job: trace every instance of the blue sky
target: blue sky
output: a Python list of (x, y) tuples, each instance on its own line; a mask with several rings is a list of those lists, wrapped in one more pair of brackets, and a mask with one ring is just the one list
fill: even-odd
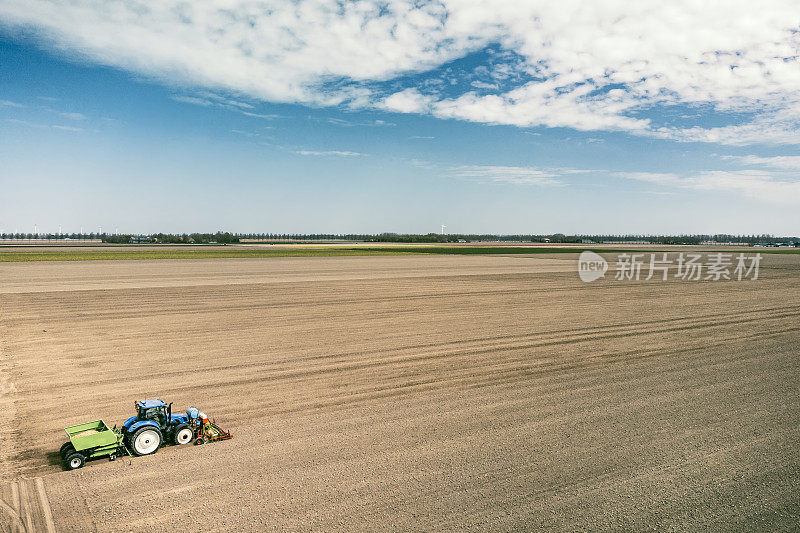
[[(787, 59), (798, 53), (796, 32), (774, 30), (774, 19), (765, 20), (766, 29), (732, 43), (710, 43), (714, 56), (747, 57), (760, 66), (784, 53), (766, 74), (735, 58), (727, 69), (746, 73), (733, 79), (703, 58), (676, 63), (654, 43), (643, 68), (636, 57), (619, 58), (617, 45), (581, 64), (580, 39), (555, 51), (543, 36), (541, 48), (513, 37), (533, 29), (499, 18), (495, 33), (482, 35), (468, 27), (466, 13), (430, 14), (430, 19), (402, 31), (419, 14), (390, 11), (363, 15), (370, 24), (393, 15), (391, 32), (368, 29), (349, 47), (347, 27), (333, 37), (343, 44), (335, 56), (317, 28), (303, 29), (316, 12), (279, 27), (321, 38), (259, 52), (259, 43), (275, 37), (269, 27), (234, 48), (199, 34), (136, 47), (147, 31), (160, 38), (176, 32), (137, 15), (118, 28), (93, 2), (76, 2), (74, 17), (88, 20), (84, 29), (69, 23), (69, 8), (64, 12), (65, 27), (54, 27), (50, 1), (35, 2), (15, 10), (13, 1), (0, 10), (0, 232), (76, 230), (135, 232), (207, 231), (321, 233), (432, 232), (444, 224), (453, 233), (747, 233), (800, 234), (800, 171), (797, 66)], [(626, 35), (613, 21), (597, 42)], [(190, 33), (199, 14), (178, 13)], [(202, 58), (185, 51), (188, 45), (205, 50)], [(673, 79), (660, 73), (669, 64)], [(226, 18), (215, 27), (228, 28)]]

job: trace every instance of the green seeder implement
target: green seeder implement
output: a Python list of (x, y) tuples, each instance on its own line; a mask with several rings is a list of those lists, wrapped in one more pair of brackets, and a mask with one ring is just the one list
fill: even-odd
[(76, 469), (82, 467), (88, 458), (108, 457), (113, 460), (122, 455), (130, 455), (124, 441), (124, 435), (115, 427), (110, 429), (101, 419), (90, 422), (84, 423), (64, 428), (70, 440), (62, 446), (60, 452), (63, 459), (69, 469)]

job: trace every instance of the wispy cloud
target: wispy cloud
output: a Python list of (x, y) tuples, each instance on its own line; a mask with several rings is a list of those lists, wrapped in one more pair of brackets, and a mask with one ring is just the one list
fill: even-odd
[(236, 129), (232, 129), (231, 132), (240, 135), (247, 137), (254, 138), (263, 136), (260, 133), (256, 132), (247, 131)]
[(251, 117), (269, 120), (272, 120), (282, 118), (281, 115), (273, 114), (261, 114), (252, 112), (244, 111), (240, 111), (241, 114)]
[(213, 95), (209, 94), (209, 98), (211, 98), (223, 105), (225, 105), (242, 109), (253, 109), (256, 107), (251, 104), (217, 95)]
[[(701, 126), (696, 126), (685, 128), (657, 128), (643, 132), (650, 136), (686, 142), (695, 142), (714, 143), (733, 146), (742, 146), (762, 144), (787, 145), (800, 144), (800, 102), (791, 103), (791, 97), (787, 97), (786, 105), (795, 107), (795, 109), (785, 108), (762, 112), (749, 121), (726, 126), (709, 128)], [(778, 107), (784, 104), (776, 103)]]
[(85, 131), (81, 128), (55, 124), (45, 124), (19, 119), (10, 118), (12, 119), (5, 119), (5, 122), (22, 126), (41, 129), (53, 129), (63, 131), (80, 132)]
[(394, 123), (378, 119), (370, 121), (352, 121), (336, 118), (329, 118), (325, 121), (331, 124), (344, 127), (392, 127), (397, 125)]
[(618, 177), (652, 183), (675, 188), (708, 191), (732, 192), (743, 196), (778, 203), (784, 203), (800, 205), (800, 179), (768, 171), (747, 170), (733, 171), (708, 170), (685, 174), (634, 172), (616, 173)]
[(449, 169), (449, 173), (452, 177), (483, 182), (525, 184), (548, 186), (561, 186), (566, 184), (560, 178), (570, 174), (582, 173), (587, 171), (573, 169), (545, 168), (510, 166), (460, 166)]
[(328, 156), (351, 157), (361, 157), (367, 155), (361, 153), (349, 151), (341, 151), (335, 150), (325, 151), (297, 150), (293, 152), (298, 155), (309, 156)]
[(173, 101), (207, 107), (214, 105), (214, 103), (207, 99), (198, 97), (183, 95), (174, 95), (170, 97)]
[(5, 100), (0, 100), (0, 105), (10, 107), (18, 108), (22, 108), (26, 107), (25, 105), (11, 101)]
[(196, 95), (177, 94), (170, 97), (174, 101), (206, 107), (216, 106), (217, 107), (224, 107), (238, 109), (254, 109), (254, 105), (241, 101), (237, 100), (221, 95), (209, 92), (202, 92)]
[(486, 90), (495, 90), (493, 91), (499, 90), (499, 85), (492, 83), (488, 83), (478, 80), (470, 82), (470, 85), (476, 88)]
[(256, 107), (251, 104), (221, 95), (209, 92), (203, 92), (196, 95), (187, 95), (183, 94), (173, 95), (169, 98), (177, 102), (205, 107), (216, 107), (226, 109), (250, 117), (269, 120), (281, 118), (281, 115), (271, 114), (263, 114), (252, 111)]
[(73, 120), (86, 120), (86, 116), (80, 113), (74, 112), (59, 112), (58, 114), (63, 117), (66, 118)]
[(20, 119), (11, 118), (9, 119), (5, 119), (5, 123), (6, 122), (13, 124), (28, 126), (35, 127), (47, 127), (47, 126)]
[(80, 132), (84, 130), (81, 128), (70, 126), (56, 125), (52, 125), (51, 127), (58, 130), (76, 132)]
[(726, 156), (719, 156), (723, 159), (733, 161), (745, 166), (764, 166), (778, 169), (791, 170), (800, 170), (800, 156), (784, 156), (762, 157), (752, 155), (736, 156), (724, 155)]
[(415, 159), (408, 159), (404, 161), (415, 167), (430, 170), (441, 171), (440, 166), (435, 163), (425, 160), (419, 159), (413, 158)]

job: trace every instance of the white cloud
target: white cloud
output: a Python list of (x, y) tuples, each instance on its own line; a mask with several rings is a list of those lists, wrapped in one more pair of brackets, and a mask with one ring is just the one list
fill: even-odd
[(396, 126), (396, 124), (382, 120), (378, 119), (370, 121), (355, 122), (337, 118), (328, 118), (327, 122), (334, 125), (345, 127), (355, 127), (359, 126), (376, 127), (391, 127)]
[(0, 105), (10, 107), (18, 108), (22, 108), (27, 107), (22, 104), (17, 103), (12, 101), (4, 100), (0, 100)]
[(80, 113), (74, 112), (59, 112), (58, 114), (63, 117), (66, 118), (73, 120), (84, 120), (88, 117)]
[(208, 99), (191, 96), (183, 95), (174, 95), (170, 97), (173, 100), (178, 102), (207, 107), (214, 105), (214, 103)]
[(205, 107), (219, 107), (236, 111), (245, 115), (261, 118), (277, 118), (277, 115), (264, 115), (248, 111), (256, 108), (251, 104), (209, 92), (202, 92), (198, 95), (171, 95), (171, 99), (178, 102)]
[(800, 170), (800, 156), (784, 156), (762, 157), (750, 155), (744, 156), (721, 156), (722, 159), (734, 161), (745, 166), (763, 166), (786, 170)]
[(83, 129), (81, 128), (74, 127), (70, 126), (54, 125), (51, 128), (64, 131), (79, 132), (83, 131)]
[(642, 172), (616, 173), (620, 177), (684, 189), (731, 192), (747, 197), (772, 202), (800, 205), (800, 179), (768, 171), (749, 170), (729, 171), (708, 170), (682, 175), (671, 173), (648, 173)]
[(240, 135), (247, 137), (253, 138), (262, 136), (261, 135), (261, 134), (256, 132), (252, 132), (236, 129), (232, 129), (231, 132)]
[(431, 102), (431, 98), (422, 94), (416, 88), (410, 88), (399, 92), (392, 94), (384, 99), (382, 103), (382, 107), (387, 110), (402, 113), (424, 113), (429, 109)]
[(70, 126), (59, 125), (45, 124), (18, 119), (5, 119), (6, 122), (23, 126), (40, 129), (54, 129), (63, 131), (80, 132), (85, 131), (81, 128)]
[(244, 111), (238, 111), (243, 114), (250, 117), (259, 118), (268, 120), (272, 120), (277, 119), (282, 117), (280, 115), (272, 114), (261, 114), (252, 112)]
[(497, 84), (488, 83), (478, 80), (470, 82), (471, 86), (479, 89), (490, 90), (495, 90), (495, 91), (499, 89), (499, 85)]
[[(781, 109), (764, 112), (748, 122), (720, 127), (706, 128), (698, 126), (683, 129), (671, 128), (659, 128), (649, 133), (653, 136), (691, 142), (709, 142), (737, 146), (760, 144), (800, 144), (800, 114), (788, 109)], [(776, 102), (772, 104), (778, 107), (785, 104), (781, 102)], [(787, 96), (787, 103), (791, 97)]]
[(441, 117), (497, 124), (509, 124), (524, 127), (544, 125), (550, 127), (566, 127), (581, 130), (624, 130), (636, 133), (646, 133), (650, 127), (650, 120), (632, 118), (619, 113), (638, 105), (630, 95), (612, 92), (596, 97), (589, 95), (597, 88), (593, 85), (574, 83), (574, 76), (554, 76), (551, 80), (531, 82), (501, 95), (490, 95), (480, 96), (471, 92), (454, 99), (444, 99), (434, 103), (434, 114)]
[(15, 119), (11, 118), (13, 119), (5, 119), (5, 123), (6, 122), (19, 125), (34, 127), (48, 127), (45, 125), (33, 123), (25, 120), (18, 119)]
[(366, 154), (348, 151), (336, 151), (338, 150), (324, 151), (298, 150), (293, 152), (296, 154), (306, 156), (330, 156), (353, 157), (360, 157)]
[(680, 184), (680, 178), (677, 174), (667, 173), (637, 172), (621, 172), (616, 174), (616, 176), (624, 178), (653, 183), (662, 184), (676, 185)]
[(254, 109), (253, 105), (248, 103), (216, 95), (210, 93), (206, 93), (208, 98), (212, 99), (220, 105), (233, 107), (241, 109)]
[[(693, 0), (623, 2), (618, 0), (495, 2), (460, 0), (421, 3), (404, 0), (341, 2), (334, 0), (228, 0), (224, 2), (102, 2), (98, 0), (6, 0), (0, 4), (0, 23), (34, 30), (43, 42), (58, 50), (68, 50), (91, 61), (120, 67), (190, 87), (203, 87), (214, 92), (187, 97), (242, 110), (251, 109), (252, 104), (220, 96), (220, 92), (255, 100), (357, 108), (377, 108), (404, 113), (429, 113), (439, 117), (500, 124), (573, 128), (581, 130), (615, 130), (682, 141), (734, 144), (800, 144), (800, 11), (795, 0), (771, 0), (762, 4), (743, 0), (715, 0), (699, 3)], [(459, 80), (457, 72), (438, 72), (430, 79), (400, 76), (427, 72), (494, 44), (487, 64), (476, 67), (476, 75)], [(698, 106), (699, 118), (685, 112), (686, 126), (661, 125), (637, 115), (637, 111), (671, 105)], [(736, 112), (752, 116), (721, 127), (707, 127), (702, 121), (704, 109), (724, 113)], [(479, 95), (471, 87), (485, 88), (504, 87), (499, 94)]]
[(587, 172), (582, 170), (570, 169), (509, 166), (460, 166), (449, 169), (450, 175), (454, 177), (482, 182), (525, 184), (548, 186), (560, 186), (565, 184), (559, 178), (565, 175)]

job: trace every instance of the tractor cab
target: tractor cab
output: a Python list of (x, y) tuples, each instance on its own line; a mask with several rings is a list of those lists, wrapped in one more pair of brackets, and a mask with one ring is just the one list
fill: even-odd
[(136, 401), (135, 404), (137, 413), (136, 420), (139, 421), (150, 420), (156, 422), (161, 429), (167, 426), (167, 422), (171, 417), (171, 403), (169, 408), (166, 403), (158, 398), (154, 400), (150, 400)]

